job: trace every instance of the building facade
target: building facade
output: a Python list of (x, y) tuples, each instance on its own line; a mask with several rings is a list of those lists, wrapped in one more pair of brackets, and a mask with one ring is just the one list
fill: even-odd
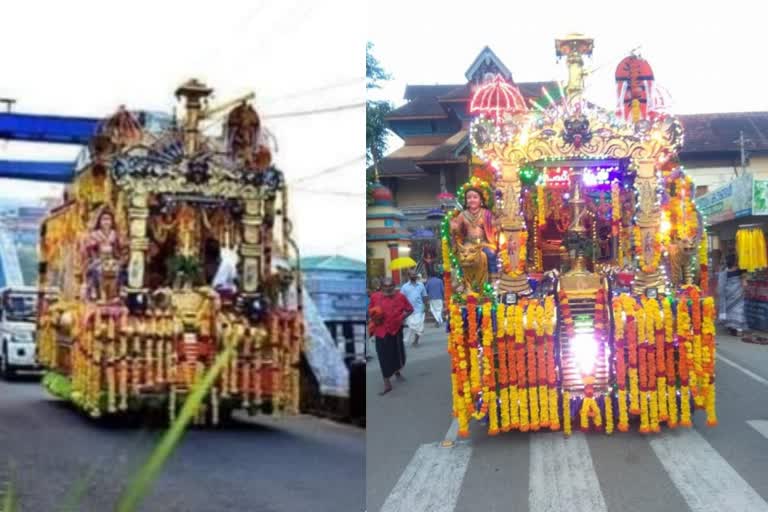
[(366, 266), (363, 262), (340, 256), (317, 256), (302, 258), (301, 264), (305, 286), (328, 330), (347, 361), (364, 356), (365, 344), (365, 333), (367, 313), (367, 296), (365, 282)]

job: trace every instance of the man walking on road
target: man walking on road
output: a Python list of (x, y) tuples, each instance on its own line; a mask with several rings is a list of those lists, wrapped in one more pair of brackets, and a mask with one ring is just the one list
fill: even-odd
[(393, 374), (399, 379), (403, 379), (400, 372), (404, 366), (406, 358), (403, 337), (403, 321), (413, 310), (405, 296), (395, 290), (394, 284), (391, 278), (385, 278), (382, 284), (382, 291), (372, 294), (370, 301), (368, 313), (371, 324), (370, 331), (375, 337), (376, 351), (385, 385), (384, 389), (379, 395), (383, 395), (391, 391), (392, 387), (390, 379)]
[(402, 285), (400, 291), (408, 300), (414, 311), (406, 320), (407, 333), (405, 337), (409, 341), (413, 335), (412, 346), (417, 347), (420, 335), (423, 333), (424, 328), (425, 310), (425, 303), (428, 304), (429, 300), (426, 289), (422, 283), (418, 282), (416, 272), (410, 270), (409, 275), (409, 282)]
[(443, 307), (444, 287), (443, 280), (439, 278), (436, 274), (432, 274), (429, 278), (426, 284), (426, 290), (428, 295), (430, 311), (440, 327), (443, 325), (442, 311)]

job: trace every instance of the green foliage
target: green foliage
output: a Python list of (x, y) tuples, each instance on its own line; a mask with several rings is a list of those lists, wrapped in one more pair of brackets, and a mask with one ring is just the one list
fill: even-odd
[(171, 256), (166, 263), (167, 267), (168, 277), (172, 281), (180, 274), (187, 280), (194, 285), (198, 285), (202, 284), (203, 278), (202, 269), (199, 261), (193, 257), (179, 255)]
[(66, 400), (70, 400), (72, 392), (71, 389), (71, 382), (69, 378), (59, 373), (51, 371), (47, 371), (44, 376), (42, 382), (45, 388), (53, 395)]
[(8, 481), (6, 485), (5, 492), (3, 499), (3, 505), (2, 512), (18, 512), (19, 508), (15, 489), (13, 485), (12, 481)]
[(373, 43), (367, 41), (366, 50), (366, 77), (367, 81), (366, 85), (367, 89), (379, 88), (378, 82), (388, 80), (392, 78), (390, 74), (386, 72), (374, 55), (372, 53), (373, 47)]
[[(387, 149), (387, 129), (384, 117), (392, 110), (392, 104), (386, 101), (367, 99), (366, 104), (366, 165), (375, 165), (383, 156)], [(381, 87), (379, 82), (391, 79), (391, 75), (387, 73), (372, 53), (373, 44), (368, 41), (366, 49), (366, 89), (377, 89)], [(372, 176), (369, 176), (368, 181), (372, 181)]]

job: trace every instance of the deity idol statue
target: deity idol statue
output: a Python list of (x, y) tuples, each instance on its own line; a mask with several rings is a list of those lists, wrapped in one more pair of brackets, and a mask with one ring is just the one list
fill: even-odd
[(497, 275), (497, 264), (496, 247), (499, 222), (487, 207), (481, 190), (477, 188), (468, 188), (464, 195), (464, 208), (451, 222), (450, 229), (454, 247), (462, 252), (466, 252), (468, 246), (478, 246), (486, 256), (488, 272), (491, 276)]
[(97, 216), (95, 222), (87, 236), (84, 249), (85, 255), (87, 278), (87, 298), (91, 300), (107, 301), (117, 298), (119, 290), (119, 283), (123, 245), (115, 226), (114, 217), (111, 211), (104, 208)]

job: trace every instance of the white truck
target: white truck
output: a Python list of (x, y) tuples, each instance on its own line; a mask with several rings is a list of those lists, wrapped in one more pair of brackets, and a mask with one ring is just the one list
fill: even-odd
[(37, 357), (37, 339), (36, 335), (37, 305), (38, 290), (34, 287), (14, 286), (0, 289), (0, 375), (5, 379), (13, 378), (18, 370), (25, 371), (42, 372)]

